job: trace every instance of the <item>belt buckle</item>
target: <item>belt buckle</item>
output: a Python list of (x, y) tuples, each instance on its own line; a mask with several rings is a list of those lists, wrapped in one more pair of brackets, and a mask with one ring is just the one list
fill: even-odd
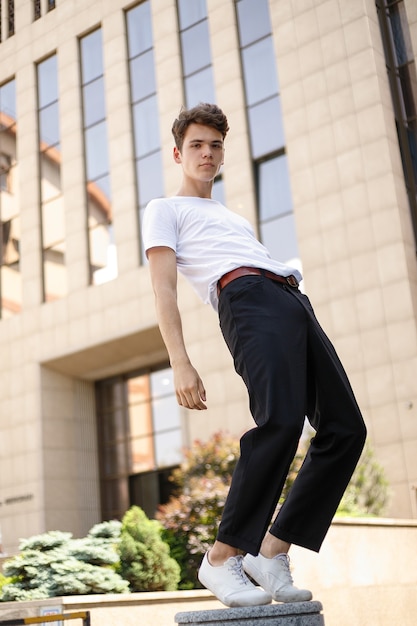
[(294, 288), (298, 288), (299, 284), (298, 280), (296, 279), (294, 275), (290, 275), (286, 277), (285, 276), (286, 281), (290, 286)]

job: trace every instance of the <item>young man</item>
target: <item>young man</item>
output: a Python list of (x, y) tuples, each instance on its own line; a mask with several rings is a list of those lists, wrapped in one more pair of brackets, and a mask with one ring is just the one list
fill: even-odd
[[(235, 368), (247, 385), (251, 410), (256, 426), (241, 437), (241, 455), (236, 467), (215, 542), (204, 558), (199, 571), (199, 580), (227, 606), (243, 606), (269, 603), (272, 596), (276, 601), (289, 602), (311, 600), (312, 592), (294, 587), (290, 573), (288, 551), (292, 543), (318, 551), (358, 460), (365, 441), (366, 429), (346, 375), (333, 347), (316, 320), (308, 298), (298, 290), (299, 272), (272, 259), (263, 245), (258, 242), (249, 223), (211, 198), (213, 182), (224, 160), (224, 140), (228, 130), (228, 120), (216, 105), (201, 104), (189, 110), (182, 110), (172, 129), (175, 140), (174, 159), (182, 168), (182, 182), (177, 196), (152, 200), (146, 209), (143, 227), (144, 239), (156, 301), (158, 323), (170, 358), (178, 403), (189, 409), (206, 410), (206, 394), (204, 386), (186, 351), (177, 301), (177, 269), (189, 280), (203, 300), (218, 311), (222, 333), (234, 360)], [(301, 434), (306, 415), (316, 431), (302, 467), (287, 498), (274, 521), (270, 524)], [(261, 586), (253, 585), (246, 573)]]

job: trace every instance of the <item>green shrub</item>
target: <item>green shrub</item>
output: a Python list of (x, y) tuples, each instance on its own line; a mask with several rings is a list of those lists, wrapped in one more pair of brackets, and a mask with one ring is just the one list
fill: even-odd
[(94, 527), (84, 539), (72, 539), (71, 533), (52, 531), (20, 541), (20, 554), (6, 561), (3, 567), (4, 572), (11, 581), (3, 585), (0, 600), (6, 601), (39, 599), (64, 595), (77, 595), (111, 593), (125, 593), (129, 591), (129, 585), (113, 568), (120, 561), (116, 549), (120, 532), (120, 522), (107, 522), (106, 537), (101, 537), (98, 528), (105, 525)]
[(180, 576), (180, 569), (178, 563), (171, 557), (168, 545), (161, 537), (162, 527), (158, 521), (148, 519), (143, 510), (134, 505), (125, 515), (122, 521), (121, 536), (119, 547), (120, 561), (120, 573), (124, 579), (128, 580), (132, 591), (147, 591), (176, 590)]

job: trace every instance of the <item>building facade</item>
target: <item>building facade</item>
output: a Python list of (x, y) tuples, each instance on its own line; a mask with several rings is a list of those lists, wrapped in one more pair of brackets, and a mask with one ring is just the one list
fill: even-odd
[(3, 552), (16, 552), (19, 539), (53, 529), (68, 530), (81, 537), (95, 522), (121, 516), (131, 504), (140, 504), (150, 516), (169, 495), (168, 472), (181, 461), (183, 448), (222, 429), (238, 437), (252, 424), (245, 390), (221, 337), (215, 313), (180, 278), (179, 296), (187, 347), (207, 389), (208, 411), (191, 413), (177, 406), (168, 358), (156, 324), (152, 289), (141, 244), (141, 217), (151, 197), (175, 194), (182, 174), (172, 158), (171, 125), (181, 107), (204, 101), (216, 101), (227, 114), (231, 129), (226, 140), (226, 162), (214, 188), (214, 197), (250, 220), (273, 256), (303, 269), (303, 286), (344, 362), (368, 427), (370, 441), (391, 485), (390, 517), (417, 518), (417, 195), (417, 4), (412, 0), (145, 0), (140, 2), (61, 0), (0, 0), (0, 523)]

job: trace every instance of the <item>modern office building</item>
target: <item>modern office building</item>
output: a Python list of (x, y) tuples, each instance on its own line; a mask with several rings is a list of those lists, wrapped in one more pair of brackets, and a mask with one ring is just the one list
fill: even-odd
[(168, 472), (181, 461), (183, 448), (222, 429), (238, 437), (252, 424), (245, 390), (220, 335), (216, 315), (180, 278), (179, 299), (188, 351), (206, 386), (209, 410), (189, 413), (177, 405), (166, 351), (157, 328), (152, 290), (141, 244), (141, 217), (150, 198), (176, 193), (182, 173), (172, 158), (171, 124), (181, 107), (209, 100), (221, 105), (229, 119), (225, 166), (214, 187), (214, 197), (250, 220), (274, 257), (302, 268), (305, 289), (344, 363), (367, 422), (370, 441), (391, 485), (390, 517), (417, 518), (417, 111), (417, 5), (415, 0), (95, 0), (0, 0), (0, 522), (3, 552), (16, 552), (19, 539), (53, 529), (68, 530), (81, 537), (95, 522), (121, 516), (131, 504), (140, 504), (150, 516), (169, 493)]

